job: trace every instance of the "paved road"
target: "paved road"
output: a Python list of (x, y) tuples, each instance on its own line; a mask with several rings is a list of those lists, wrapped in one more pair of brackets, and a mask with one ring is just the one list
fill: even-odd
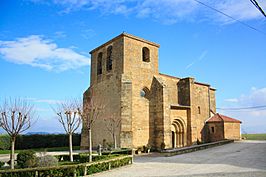
[(169, 157), (150, 157), (144, 156), (136, 157), (133, 165), (98, 174), (92, 175), (98, 177), (135, 177), (154, 176), (158, 177), (160, 176), (164, 177), (183, 176), (194, 176), (198, 177), (201, 176), (205, 177), (207, 176), (211, 177), (213, 176), (218, 177), (223, 176), (237, 176), (248, 177), (253, 176), (266, 177), (266, 141), (242, 141), (208, 149), (181, 155)]

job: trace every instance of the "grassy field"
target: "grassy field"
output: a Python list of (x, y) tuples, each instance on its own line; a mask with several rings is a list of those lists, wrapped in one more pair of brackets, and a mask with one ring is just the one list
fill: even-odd
[[(70, 150), (68, 148), (70, 147), (56, 147), (52, 148), (47, 148), (31, 149), (32, 150), (33, 150), (37, 152), (46, 152), (44, 151), (48, 152), (61, 151), (66, 151)], [(10, 152), (10, 150), (0, 150), (0, 154), (9, 154)], [(79, 146), (75, 146), (74, 145), (73, 150), (79, 150), (80, 148)], [(15, 150), (15, 153), (19, 153), (20, 152), (24, 150)]]
[(242, 134), (242, 138), (249, 140), (266, 140), (266, 133), (264, 134)]

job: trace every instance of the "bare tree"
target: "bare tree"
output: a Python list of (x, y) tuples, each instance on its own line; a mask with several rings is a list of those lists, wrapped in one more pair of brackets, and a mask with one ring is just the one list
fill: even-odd
[(57, 109), (54, 109), (54, 110), (58, 116), (58, 120), (62, 125), (65, 131), (68, 135), (69, 139), (69, 151), (70, 161), (73, 162), (73, 153), (72, 136), (79, 127), (81, 123), (81, 117), (79, 113), (79, 111), (81, 108), (82, 107), (78, 100), (70, 100), (68, 101), (62, 102), (58, 104)]
[(108, 116), (104, 119), (107, 131), (111, 134), (112, 138), (113, 138), (114, 148), (117, 149), (117, 133), (119, 128), (121, 124), (121, 119), (120, 119), (115, 115), (117, 114), (112, 114), (112, 115), (108, 117)]
[(83, 109), (81, 109), (79, 110), (79, 114), (80, 114), (84, 123), (83, 124), (84, 127), (87, 131), (88, 129), (89, 139), (89, 160), (91, 163), (92, 159), (92, 128), (94, 124), (102, 112), (105, 106), (104, 105), (99, 98), (97, 101), (96, 97), (91, 97), (92, 93), (91, 91), (91, 95), (87, 97), (86, 98)]
[(9, 98), (11, 99), (5, 99), (0, 106), (0, 113), (1, 111), (0, 120), (0, 126), (7, 132), (10, 137), (11, 141), (11, 149), (10, 153), (11, 169), (15, 169), (14, 168), (15, 153), (14, 155), (15, 148), (15, 143), (17, 135), (27, 130), (32, 126), (32, 122), (34, 117), (34, 107), (28, 101), (21, 99), (13, 99)]

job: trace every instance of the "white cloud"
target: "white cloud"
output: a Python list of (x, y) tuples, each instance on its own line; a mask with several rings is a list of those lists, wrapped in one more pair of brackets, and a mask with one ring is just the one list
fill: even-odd
[(65, 32), (61, 31), (58, 31), (54, 33), (56, 38), (65, 38), (67, 36)]
[(76, 69), (90, 64), (90, 58), (84, 55), (79, 54), (70, 48), (59, 48), (56, 43), (55, 43), (50, 40), (44, 39), (44, 37), (39, 35), (33, 35), (26, 37), (22, 38), (18, 38), (12, 41), (0, 41), (0, 53), (5, 60), (18, 64), (25, 64), (30, 65), (34, 67), (39, 67), (47, 70), (51, 70), (59, 72), (71, 69)]
[[(216, 8), (225, 13), (239, 20), (245, 21), (243, 20), (249, 20), (261, 18), (265, 18), (264, 17), (256, 8), (250, 1), (246, 0), (238, 1), (240, 0), (224, 0), (226, 1), (221, 1), (215, 4)], [(220, 16), (216, 19), (226, 22), (232, 22), (232, 19), (230, 19), (220, 14), (217, 14)], [(263, 9), (266, 9), (266, 1), (260, 0), (258, 0), (258, 1), (260, 5)]]
[[(141, 18), (145, 18), (149, 17), (164, 23), (170, 24), (175, 23), (180, 20), (198, 20), (207, 18), (215, 21), (227, 23), (233, 23), (232, 19), (229, 18), (203, 5), (198, 3), (194, 0), (127, 0), (60, 0), (53, 0), (52, 2), (63, 7), (63, 12), (68, 13), (79, 10), (97, 10), (106, 15), (111, 14), (121, 14), (127, 16), (131, 14), (135, 15)], [(239, 20), (251, 20), (255, 19), (264, 18), (262, 14), (258, 11), (250, 1), (246, 0), (215, 0), (211, 1), (203, 0), (199, 0), (207, 5), (225, 13)], [(263, 9), (266, 9), (266, 1), (258, 0), (259, 3)]]
[(25, 98), (25, 100), (30, 101), (36, 103), (42, 103), (51, 104), (55, 104), (62, 103), (62, 100), (50, 99), (44, 99), (30, 98)]
[(248, 105), (254, 106), (261, 105), (266, 105), (266, 87), (264, 88), (256, 89), (258, 88), (253, 87), (248, 95), (241, 95), (239, 99), (240, 103), (245, 106)]
[(137, 16), (140, 17), (150, 17), (154, 19), (158, 20), (164, 23), (169, 24), (175, 23), (179, 20), (185, 20), (183, 19), (189, 20), (193, 19), (193, 18), (195, 14), (199, 9), (199, 4), (192, 0), (159, 0), (155, 1), (151, 0), (145, 0), (137, 6), (136, 11)]
[(33, 101), (37, 103), (41, 103), (54, 104), (58, 104), (63, 102), (60, 100), (46, 99), (37, 99)]
[(238, 99), (236, 98), (230, 98), (228, 99), (223, 100), (227, 102), (237, 103), (238, 101)]
[(38, 112), (49, 112), (50, 110), (51, 109), (42, 108), (38, 107), (34, 109)]
[(224, 107), (233, 108), (241, 108), (252, 107), (263, 106), (265, 107), (254, 108), (250, 109), (230, 110), (217, 110), (224, 114), (240, 119), (243, 123), (242, 125), (243, 129), (249, 133), (266, 133), (266, 87), (258, 89), (253, 87), (252, 89), (251, 87), (250, 93), (239, 96), (239, 98), (227, 99), (225, 101)]

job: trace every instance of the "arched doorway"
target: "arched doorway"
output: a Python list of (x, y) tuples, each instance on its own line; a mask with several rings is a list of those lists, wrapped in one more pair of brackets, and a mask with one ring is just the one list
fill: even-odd
[(172, 146), (173, 148), (184, 147), (186, 144), (186, 134), (185, 127), (184, 123), (180, 120), (179, 119), (175, 119), (172, 124), (171, 128), (172, 136)]
[(177, 130), (175, 126), (175, 124), (172, 124), (171, 128), (172, 136), (172, 148), (175, 148), (176, 146), (176, 138)]

